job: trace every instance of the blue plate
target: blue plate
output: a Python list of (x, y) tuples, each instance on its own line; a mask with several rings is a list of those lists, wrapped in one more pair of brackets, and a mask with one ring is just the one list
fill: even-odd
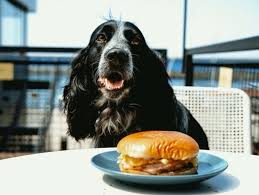
[(133, 183), (146, 184), (183, 184), (188, 183), (199, 182), (208, 179), (217, 175), (224, 171), (228, 167), (228, 163), (223, 159), (217, 156), (207, 153), (203, 152), (199, 152), (198, 157), (199, 163), (198, 170), (198, 174), (191, 175), (169, 176), (151, 176), (132, 174), (124, 173), (120, 171), (117, 163), (117, 159), (119, 154), (115, 151), (109, 151), (111, 152), (106, 152), (98, 154), (91, 158), (91, 162), (94, 166), (102, 171), (106, 174), (116, 179), (124, 181)]

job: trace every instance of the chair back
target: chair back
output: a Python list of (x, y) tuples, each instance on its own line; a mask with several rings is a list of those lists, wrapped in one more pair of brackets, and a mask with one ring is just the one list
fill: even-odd
[(250, 108), (250, 100), (247, 94), (243, 90), (232, 88), (222, 88), (200, 87), (173, 86), (173, 88), (178, 100), (186, 106), (203, 128), (208, 138), (209, 146), (211, 150), (223, 151), (224, 152), (246, 153), (251, 154), (252, 152), (251, 147)]

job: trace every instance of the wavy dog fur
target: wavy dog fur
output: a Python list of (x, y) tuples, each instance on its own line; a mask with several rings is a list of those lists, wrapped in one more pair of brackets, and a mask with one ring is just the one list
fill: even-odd
[[(110, 147), (115, 146), (121, 138), (128, 134), (139, 131), (150, 130), (169, 130), (180, 131), (189, 135), (194, 138), (202, 149), (208, 149), (208, 145), (207, 138), (202, 128), (187, 109), (176, 99), (173, 90), (168, 81), (168, 76), (162, 61), (148, 46), (141, 31), (132, 23), (119, 21), (110, 20), (97, 27), (92, 34), (88, 46), (81, 50), (72, 62), (72, 70), (69, 83), (65, 86), (63, 95), (64, 105), (64, 109), (67, 117), (68, 129), (69, 134), (78, 140), (90, 137), (94, 139), (96, 147)], [(109, 87), (106, 86), (109, 81)]]

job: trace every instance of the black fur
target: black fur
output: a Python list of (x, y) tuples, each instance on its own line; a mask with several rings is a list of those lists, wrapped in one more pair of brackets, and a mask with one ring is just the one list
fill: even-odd
[[(168, 76), (163, 63), (157, 55), (148, 47), (142, 34), (136, 26), (128, 22), (119, 22), (111, 20), (100, 25), (93, 33), (88, 46), (79, 53), (72, 63), (72, 71), (69, 84), (64, 88), (64, 97), (65, 109), (69, 130), (69, 134), (77, 140), (90, 137), (95, 139), (96, 147), (111, 147), (115, 146), (121, 138), (128, 134), (145, 130), (176, 130), (187, 134), (194, 138), (202, 149), (208, 149), (208, 144), (206, 136), (202, 128), (187, 109), (176, 99), (173, 90), (168, 81)], [(129, 48), (129, 57), (132, 56), (133, 68), (132, 78), (130, 75), (130, 67), (118, 70), (122, 72), (123, 77), (129, 77), (123, 89), (110, 91), (103, 88), (98, 84), (98, 80), (101, 75), (100, 66), (102, 65), (100, 61), (102, 54), (115, 33), (119, 29), (119, 25), (123, 25), (123, 35), (125, 39), (119, 40), (120, 44), (124, 44), (123, 48)], [(104, 75), (114, 70), (113, 61), (106, 61), (109, 63), (102, 66), (102, 70), (107, 70)], [(107, 39), (104, 43), (101, 39), (96, 37), (100, 34), (104, 34)], [(103, 53), (103, 59), (106, 59)], [(107, 53), (111, 50), (110, 48)]]

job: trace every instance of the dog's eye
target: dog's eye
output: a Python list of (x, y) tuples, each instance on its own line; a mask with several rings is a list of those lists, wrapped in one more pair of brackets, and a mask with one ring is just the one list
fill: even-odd
[(105, 43), (106, 41), (107, 40), (105, 35), (103, 34), (99, 34), (96, 39), (96, 42), (101, 43)]
[(139, 37), (135, 37), (131, 40), (131, 44), (136, 46), (140, 44), (140, 38)]

